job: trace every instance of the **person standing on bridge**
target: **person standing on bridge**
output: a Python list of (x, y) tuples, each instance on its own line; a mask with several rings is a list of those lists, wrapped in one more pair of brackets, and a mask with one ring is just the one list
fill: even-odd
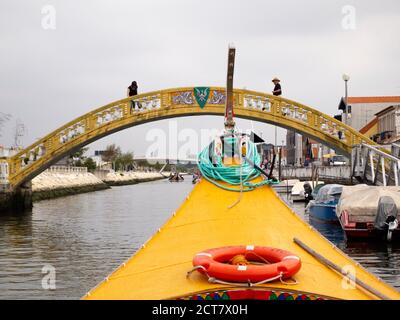
[[(272, 90), (273, 95), (278, 96), (280, 96), (282, 93), (280, 82), (280, 81), (281, 80), (276, 77), (272, 79), (272, 81), (274, 84), (275, 85), (273, 91)], [(262, 109), (262, 111), (265, 111), (266, 109), (265, 105)]]
[[(282, 95), (282, 91), (280, 83), (280, 79), (276, 77), (275, 76), (272, 80), (275, 86), (274, 85), (274, 89), (272, 92), (274, 96), (280, 96)], [(273, 161), (272, 165), (271, 163), (272, 168), (275, 162), (275, 157), (277, 150), (277, 127), (275, 124), (275, 140), (273, 152), (274, 152)], [(276, 178), (272, 177), (272, 169), (270, 174), (273, 180), (274, 179)], [(284, 115), (286, 115), (285, 113)]]
[(138, 86), (136, 81), (133, 81), (129, 87), (128, 88), (127, 92), (129, 97), (137, 95), (138, 93), (137, 88), (138, 90)]
[(278, 96), (280, 96), (282, 93), (280, 82), (280, 81), (281, 80), (276, 77), (272, 79), (272, 83), (273, 82), (275, 86), (273, 92), (272, 90), (273, 95)]
[[(127, 93), (128, 97), (132, 97), (137, 95), (138, 93), (138, 86), (136, 81), (133, 81), (129, 87), (127, 89)], [(131, 114), (135, 109), (135, 101), (131, 100)], [(140, 109), (140, 105), (138, 102), (138, 106)]]

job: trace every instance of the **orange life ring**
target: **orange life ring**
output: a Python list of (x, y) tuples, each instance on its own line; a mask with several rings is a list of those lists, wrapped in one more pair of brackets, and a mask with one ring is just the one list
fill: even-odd
[[(288, 251), (276, 248), (256, 246), (230, 246), (226, 247), (216, 248), (203, 251), (195, 255), (192, 262), (194, 267), (200, 272), (214, 278), (225, 281), (238, 282), (259, 282), (276, 277), (289, 278), (299, 271), (301, 267), (301, 261), (299, 257)], [(226, 263), (232, 260), (231, 259), (238, 255), (244, 255), (248, 260), (260, 262), (268, 261), (270, 264), (257, 265), (253, 264), (243, 265), (234, 265)]]

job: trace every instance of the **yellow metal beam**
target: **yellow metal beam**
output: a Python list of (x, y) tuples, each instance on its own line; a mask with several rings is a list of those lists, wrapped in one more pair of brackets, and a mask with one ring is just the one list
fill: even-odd
[[(151, 92), (116, 101), (92, 111), (64, 125), (7, 160), (9, 165), (9, 181), (11, 186), (15, 187), (29, 180), (66, 155), (81, 147), (108, 135), (127, 128), (149, 122), (168, 118), (199, 115), (224, 115), (226, 92), (225, 88), (219, 87), (210, 87), (210, 93), (206, 104), (202, 109), (195, 100), (194, 87), (185, 87)], [(276, 125), (285, 128), (293, 130), (311, 137), (345, 154), (350, 154), (352, 146), (359, 143), (376, 144), (370, 139), (343, 123), (317, 110), (294, 101), (260, 92), (235, 89), (233, 95), (233, 101), (235, 108), (235, 115), (240, 118), (250, 119)]]

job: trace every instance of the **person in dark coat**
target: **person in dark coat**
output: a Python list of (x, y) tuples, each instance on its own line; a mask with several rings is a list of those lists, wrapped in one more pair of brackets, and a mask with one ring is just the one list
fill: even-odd
[(271, 81), (273, 82), (275, 86), (273, 92), (272, 90), (273, 95), (278, 96), (280, 96), (282, 93), (280, 82), (280, 80), (276, 77)]
[[(136, 96), (138, 93), (138, 86), (136, 81), (133, 81), (129, 87), (127, 89), (127, 93), (128, 97)], [(131, 114), (135, 109), (135, 101), (131, 100)], [(137, 104), (140, 109), (140, 105), (138, 102)]]
[(138, 94), (138, 90), (137, 92), (138, 86), (136, 81), (133, 81), (129, 87), (128, 86), (128, 90), (127, 92), (129, 97), (132, 96), (134, 96)]
[(305, 202), (307, 203), (311, 200), (313, 200), (312, 192), (312, 188), (310, 184), (307, 181), (305, 184), (304, 182), (303, 190), (304, 188)]

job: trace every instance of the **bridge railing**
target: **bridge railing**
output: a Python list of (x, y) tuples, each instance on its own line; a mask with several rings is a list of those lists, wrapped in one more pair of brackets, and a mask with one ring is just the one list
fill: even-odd
[(352, 170), (352, 175), (361, 181), (366, 183), (370, 183), (376, 185), (384, 185), (382, 186), (392, 185), (399, 186), (400, 176), (400, 157), (390, 154), (391, 148), (393, 151), (393, 146), (381, 145), (370, 145), (362, 143), (353, 147), (352, 156), (353, 167)]
[(55, 165), (57, 166), (51, 166), (47, 169), (46, 170), (47, 172), (56, 173), (87, 173), (88, 171), (87, 167), (66, 166), (61, 166)]
[[(136, 124), (169, 117), (202, 114), (224, 115), (225, 88), (219, 87), (209, 87), (208, 96), (196, 96), (193, 87), (185, 87), (151, 92), (119, 100), (94, 110), (68, 123), (11, 157), (7, 158), (9, 169), (9, 181), (14, 186), (30, 178), (42, 168), (51, 165), (54, 160), (79, 147), (108, 134)], [(362, 143), (373, 144), (373, 142), (347, 125), (314, 109), (288, 99), (254, 91), (234, 89), (234, 98), (233, 96), (236, 116), (268, 122), (316, 137), (321, 141), (325, 141), (332, 146), (351, 154), (352, 145)], [(203, 108), (199, 107), (198, 99), (206, 99)]]
[(329, 116), (309, 107), (287, 99), (266, 94), (242, 90), (242, 92), (238, 94), (243, 101), (239, 101), (239, 106), (241, 105), (246, 109), (251, 109), (270, 114), (278, 118), (283, 118), (321, 132), (349, 146), (355, 143), (369, 140), (364, 136), (345, 124)]

